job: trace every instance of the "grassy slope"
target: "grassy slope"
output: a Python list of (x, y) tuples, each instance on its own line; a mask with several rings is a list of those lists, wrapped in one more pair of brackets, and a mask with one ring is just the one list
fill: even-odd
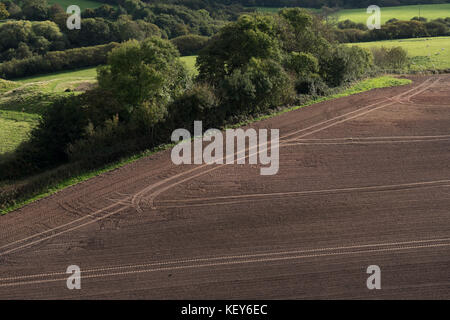
[[(25, 198), (19, 199), (17, 203), (11, 206), (4, 208), (2, 208), (0, 203), (0, 213), (5, 214), (32, 202), (55, 193), (65, 188), (76, 184), (103, 173), (120, 167), (158, 151), (172, 147), (174, 145), (165, 145), (155, 150), (149, 151), (130, 157), (124, 159), (100, 169), (84, 173), (59, 182), (49, 185), (37, 194), (29, 196)], [(235, 127), (253, 122), (259, 121), (266, 118), (273, 117), (280, 114), (311, 105), (318, 102), (329, 100), (362, 92), (377, 88), (389, 87), (409, 84), (412, 81), (405, 79), (399, 79), (385, 76), (376, 78), (364, 80), (359, 82), (337, 94), (328, 97), (324, 97), (318, 100), (311, 101), (303, 105), (283, 110), (279, 112), (269, 115), (260, 117), (256, 119), (250, 120), (245, 123), (236, 124)]]
[(450, 37), (437, 37), (433, 38), (426, 38), (410, 39), (387, 41), (383, 41), (359, 43), (355, 44), (365, 48), (385, 46), (384, 47), (400, 46), (406, 49), (411, 57), (413, 57), (414, 64), (410, 67), (414, 70), (433, 69), (450, 69)]
[[(390, 19), (395, 18), (399, 20), (409, 20), (414, 17), (419, 15), (428, 19), (446, 18), (450, 16), (450, 4), (433, 4), (429, 5), (413, 5), (409, 6), (387, 7), (381, 7), (381, 19), (383, 24)], [(366, 8), (362, 9), (349, 9), (338, 12), (339, 20), (344, 20), (348, 19), (357, 22), (365, 23), (370, 15), (366, 13)]]
[[(450, 4), (433, 4), (429, 5), (416, 5), (392, 7), (381, 7), (381, 19), (383, 23), (393, 18), (401, 20), (409, 20), (414, 17), (419, 15), (419, 8), (420, 10), (420, 16), (429, 19), (445, 18), (450, 16)], [(370, 15), (366, 13), (367, 8), (362, 8), (358, 9), (346, 9), (340, 10), (337, 14), (340, 21), (348, 19), (357, 22), (366, 23), (366, 22)], [(263, 12), (276, 12), (281, 8), (257, 8)], [(310, 9), (314, 12), (318, 10)]]
[(196, 56), (183, 56), (185, 57), (181, 57), (181, 59), (185, 64), (190, 71), (191, 72), (195, 75), (197, 74), (197, 70), (195, 65), (196, 63)]
[(71, 0), (48, 0), (48, 4), (53, 4), (57, 3), (61, 5), (64, 9), (66, 9), (71, 5), (77, 5), (79, 6), (81, 10), (83, 10), (87, 8), (95, 8), (99, 7), (105, 3), (94, 1), (96, 0), (75, 0), (77, 1)]

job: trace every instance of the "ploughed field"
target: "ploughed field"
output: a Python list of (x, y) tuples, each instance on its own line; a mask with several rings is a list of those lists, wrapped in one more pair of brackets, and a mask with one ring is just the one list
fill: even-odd
[[(411, 76), (413, 83), (407, 86), (379, 89), (306, 107), (250, 125), (256, 129), (280, 129), (280, 154), (279, 173), (274, 176), (260, 176), (260, 165), (173, 165), (169, 149), (67, 189), (0, 218), (0, 298), (93, 298), (214, 299), (388, 298), (450, 298), (450, 75), (430, 76)], [(368, 290), (366, 268), (376, 264), (381, 268), (382, 290)], [(68, 265), (78, 265), (81, 269), (81, 290), (67, 290), (66, 285)]]

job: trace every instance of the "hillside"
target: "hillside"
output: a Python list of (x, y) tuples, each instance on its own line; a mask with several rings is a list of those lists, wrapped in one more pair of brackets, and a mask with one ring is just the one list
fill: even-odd
[(89, 8), (96, 8), (101, 6), (106, 3), (90, 0), (77, 0), (76, 2), (72, 0), (48, 0), (49, 5), (50, 4), (59, 4), (65, 9), (71, 5), (78, 5), (82, 11), (83, 10)]
[[(429, 5), (414, 5), (406, 6), (382, 7), (381, 15), (382, 24), (391, 19), (406, 20), (419, 16), (430, 20), (441, 18), (446, 18), (450, 16), (450, 4), (433, 4)], [(358, 23), (366, 23), (369, 16), (366, 11), (366, 8), (362, 8), (358, 9), (341, 9), (334, 15), (337, 16), (339, 21), (343, 21), (348, 19)], [(262, 7), (258, 7), (258, 10), (262, 12), (268, 12), (272, 13), (277, 12), (282, 8)], [(321, 10), (315, 9), (308, 9), (314, 12), (318, 12)]]

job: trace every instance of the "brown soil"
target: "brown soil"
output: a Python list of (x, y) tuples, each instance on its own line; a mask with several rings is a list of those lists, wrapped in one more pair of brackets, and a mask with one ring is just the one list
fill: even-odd
[[(257, 165), (173, 165), (168, 150), (79, 184), (0, 218), (0, 298), (50, 298), (247, 299), (358, 298), (450, 298), (450, 76), (413, 76), (414, 83), (408, 86), (376, 90), (311, 106), (256, 123), (251, 127), (281, 129), (280, 170), (276, 176), (261, 176)], [(67, 290), (65, 269), (70, 265), (79, 265), (82, 272), (82, 290)], [(366, 285), (368, 265), (379, 265), (382, 273), (382, 290), (368, 290)]]

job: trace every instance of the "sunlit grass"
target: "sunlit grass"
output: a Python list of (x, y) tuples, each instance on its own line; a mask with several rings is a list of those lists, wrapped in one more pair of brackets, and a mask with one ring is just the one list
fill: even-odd
[(413, 70), (436, 69), (450, 69), (450, 37), (435, 37), (433, 38), (419, 38), (398, 40), (386, 41), (366, 42), (354, 44), (365, 48), (378, 47), (383, 46), (387, 48), (397, 46), (399, 46), (407, 50), (413, 62), (411, 69)]
[[(400, 20), (409, 20), (417, 16), (423, 17), (432, 20), (434, 19), (450, 17), (450, 4), (432, 4), (428, 5), (414, 5), (390, 7), (381, 7), (381, 22), (384, 23), (389, 20), (394, 18)], [(358, 23), (366, 23), (370, 16), (367, 12), (367, 8), (359, 8), (357, 9), (343, 9), (337, 12), (338, 20), (341, 21), (348, 19)], [(256, 9), (261, 12), (270, 13), (277, 13), (281, 8), (259, 7)], [(307, 9), (314, 12), (319, 12), (319, 9), (311, 9)]]
[(57, 3), (61, 5), (65, 11), (69, 6), (74, 5), (78, 5), (82, 11), (83, 10), (89, 8), (96, 8), (101, 6), (105, 4), (105, 3), (100, 2), (91, 0), (75, 0), (77, 1), (71, 0), (48, 0), (48, 4), (53, 4)]

